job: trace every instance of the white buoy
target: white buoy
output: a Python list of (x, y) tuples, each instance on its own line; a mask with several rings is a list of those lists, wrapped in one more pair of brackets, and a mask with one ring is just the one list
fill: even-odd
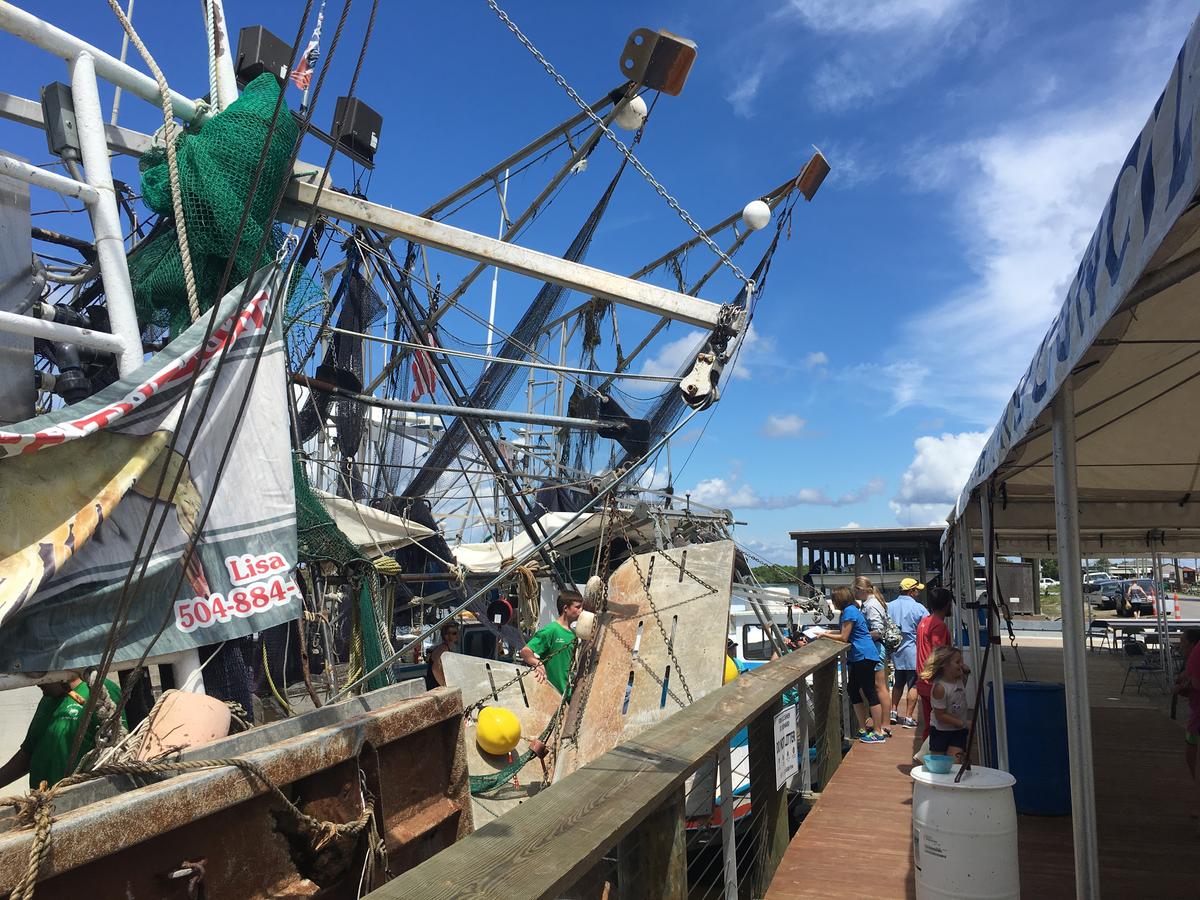
[(647, 104), (640, 96), (635, 96), (628, 101), (621, 103), (614, 120), (618, 127), (628, 131), (636, 131), (643, 125), (648, 114)]
[(753, 200), (744, 207), (742, 215), (742, 221), (748, 229), (755, 231), (760, 230), (768, 224), (771, 218), (771, 208), (761, 200)]

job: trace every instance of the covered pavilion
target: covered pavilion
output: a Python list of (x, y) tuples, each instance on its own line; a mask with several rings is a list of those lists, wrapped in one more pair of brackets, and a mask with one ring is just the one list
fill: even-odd
[[(1163, 93), (1124, 161), (1097, 226), (1063, 302), (963, 488), (943, 540), (944, 570), (954, 573), (958, 622), (974, 615), (973, 557), (983, 555), (991, 582), (997, 555), (1057, 556), (1061, 578), (1064, 662), (1071, 774), (1076, 897), (1100, 896), (1092, 733), (1088, 692), (1081, 557), (1169, 557), (1195, 555), (1200, 546), (1200, 381), (1200, 97), (1200, 26), (1193, 24)], [(1000, 653), (993, 653), (987, 670), (998, 721), (996, 746), (988, 750), (995, 765), (1008, 767)], [(971, 643), (974, 656), (983, 652), (980, 644), (999, 640), (998, 612), (994, 606), (987, 617), (990, 635)], [(1164, 611), (1159, 603), (1161, 637), (1166, 638)]]

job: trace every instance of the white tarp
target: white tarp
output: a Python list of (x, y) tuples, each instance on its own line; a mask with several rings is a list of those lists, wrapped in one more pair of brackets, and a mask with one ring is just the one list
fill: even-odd
[(367, 556), (373, 558), (383, 556), (391, 551), (435, 534), (432, 529), (409, 520), (318, 490), (313, 489), (315, 494), (340, 531), (352, 542), (361, 548)]
[[(528, 535), (522, 532), (515, 539), (502, 541), (488, 541), (460, 545), (452, 550), (457, 563), (471, 573), (485, 573), (498, 572), (510, 561), (528, 551), (533, 544)], [(598, 535), (602, 527), (603, 515), (596, 513), (588, 513), (580, 516), (575, 524), (566, 532), (554, 541), (554, 547), (560, 547), (572, 541), (592, 538)], [(576, 513), (556, 512), (547, 512), (537, 520), (547, 536), (551, 535), (575, 517)]]
[[(1077, 366), (1151, 264), (1163, 264), (1164, 240), (1191, 204), (1200, 179), (1197, 149), (1200, 139), (1200, 34), (1197, 23), (1192, 27), (1161, 97), (1123, 164), (1098, 225), (1060, 309), (983, 450), (957, 502), (955, 514), (961, 517), (975, 488), (987, 479), (1004, 463), (1014, 445), (1026, 438), (1067, 377)], [(1180, 246), (1167, 241), (1166, 256), (1174, 256)], [(1184, 329), (1176, 329), (1167, 334), (1178, 338)], [(1077, 409), (1085, 408), (1077, 395)]]

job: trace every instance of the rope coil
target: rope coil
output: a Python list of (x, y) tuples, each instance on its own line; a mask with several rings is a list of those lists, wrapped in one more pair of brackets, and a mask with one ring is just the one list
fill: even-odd
[(0, 798), (0, 807), (15, 808), (15, 820), (18, 827), (33, 827), (34, 833), (26, 869), (12, 890), (9, 900), (32, 900), (41, 869), (50, 852), (54, 801), (59, 792), (74, 785), (111, 775), (123, 775), (144, 777), (188, 773), (230, 766), (238, 769), (262, 785), (284, 808), (301, 830), (310, 832), (313, 851), (318, 853), (333, 840), (345, 837), (355, 839), (373, 820), (373, 805), (366, 801), (358, 818), (348, 823), (337, 823), (319, 819), (304, 812), (275, 784), (257, 763), (238, 758), (221, 758), (212, 760), (144, 761), (133, 760), (107, 763), (89, 772), (69, 776), (49, 787), (45, 781), (24, 795)]

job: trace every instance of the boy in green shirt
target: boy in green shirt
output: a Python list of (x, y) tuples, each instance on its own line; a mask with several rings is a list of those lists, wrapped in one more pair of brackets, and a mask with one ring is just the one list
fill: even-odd
[(521, 660), (534, 669), (534, 676), (539, 682), (552, 684), (561, 694), (565, 694), (573, 655), (571, 645), (575, 643), (576, 637), (570, 626), (577, 621), (583, 609), (583, 600), (577, 595), (564, 595), (559, 596), (557, 604), (559, 614), (558, 618), (537, 631), (520, 652)]
[[(68, 759), (89, 694), (89, 685), (77, 676), (69, 681), (39, 685), (44, 695), (39, 703), (20, 748), (10, 761), (0, 768), (0, 788), (28, 772), (30, 787), (37, 788), (43, 780), (52, 786), (69, 774), (76, 761)], [(79, 751), (80, 760), (94, 747), (96, 733), (100, 724), (99, 716), (94, 713)], [(110, 680), (104, 680), (105, 687), (114, 703), (120, 700), (120, 688)]]

